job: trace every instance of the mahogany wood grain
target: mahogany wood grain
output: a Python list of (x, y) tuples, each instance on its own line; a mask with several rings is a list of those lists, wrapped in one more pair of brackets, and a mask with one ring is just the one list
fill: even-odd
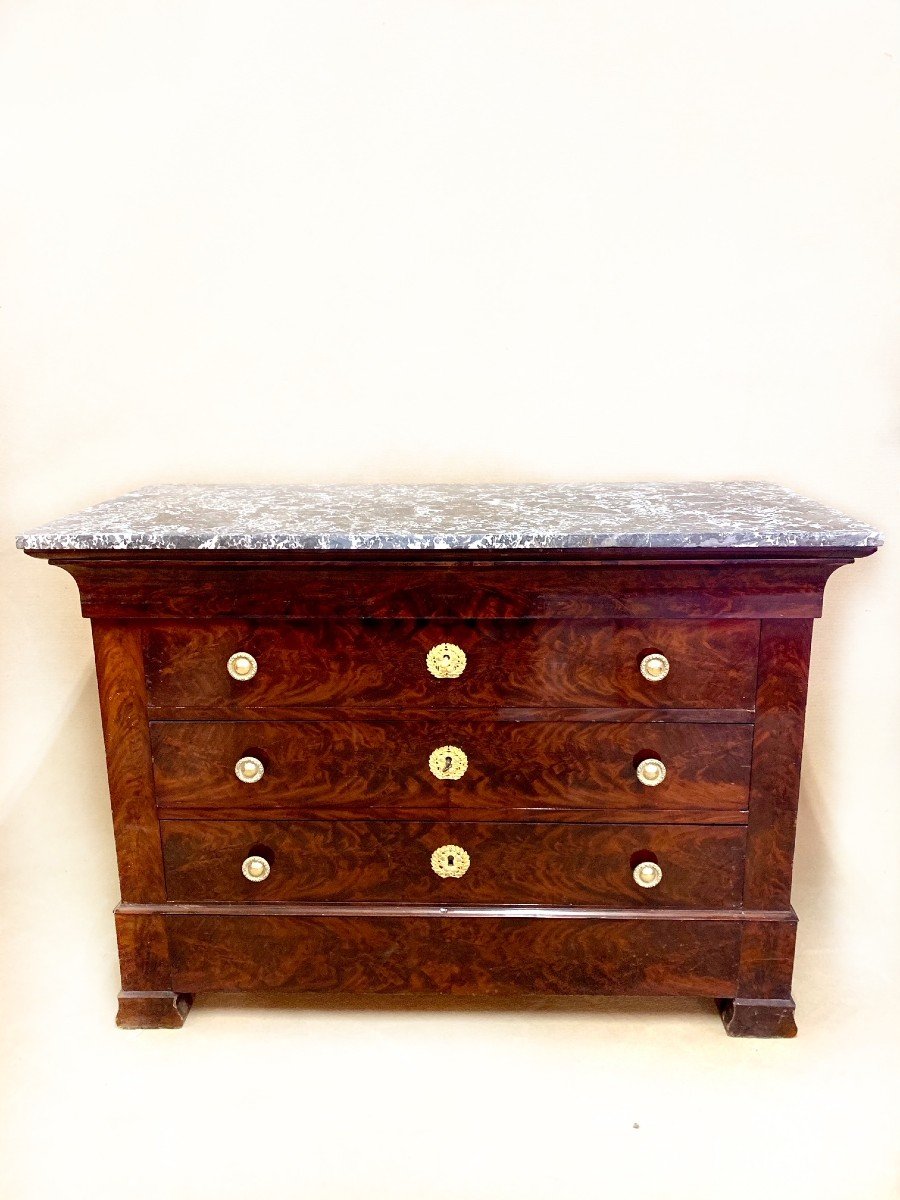
[(811, 640), (812, 621), (766, 621), (761, 624), (756, 721), (754, 731), (749, 820), (750, 832), (744, 899), (746, 907), (789, 909)]
[(149, 992), (128, 992), (123, 990), (119, 992), (116, 1024), (122, 1029), (145, 1029), (180, 1028), (184, 1023), (191, 1007), (193, 998), (191, 994), (176, 993), (171, 991)]
[(170, 987), (168, 932), (164, 914), (160, 910), (139, 912), (120, 909), (115, 913), (121, 977), (123, 987), (119, 995), (117, 1023), (121, 1028), (179, 1028), (183, 1023), (191, 1005), (191, 996), (176, 994)]
[[(587, 707), (752, 710), (755, 692), (758, 621), (725, 621), (401, 621), (163, 622), (149, 624), (146, 631), (147, 690), (151, 708), (206, 708), (230, 716), (275, 707), (283, 710), (298, 706), (386, 706), (408, 708), (504, 707)], [(468, 657), (464, 672), (458, 678), (435, 678), (426, 667), (427, 651), (442, 641), (459, 645)], [(254, 678), (235, 681), (227, 671), (228, 656), (240, 650), (253, 654), (259, 666)], [(640, 672), (641, 658), (653, 651), (667, 655), (670, 673), (661, 681), (648, 681)]]
[(823, 589), (831, 572), (857, 555), (837, 550), (825, 557), (806, 552), (796, 558), (745, 556), (728, 551), (701, 557), (674, 553), (651, 559), (619, 551), (617, 560), (601, 554), (574, 559), (563, 552), (549, 552), (524, 564), (475, 553), (449, 560), (414, 551), (397, 554), (390, 561), (331, 558), (278, 552), (277, 559), (235, 554), (229, 559), (212, 558), (201, 553), (38, 552), (73, 575), (78, 585), (85, 616), (145, 618), (337, 618), (424, 619), (814, 617), (820, 615)]
[[(621, 804), (613, 814), (599, 810), (546, 808), (510, 809), (467, 807), (458, 819), (468, 822), (499, 823), (515, 822), (584, 824), (630, 823), (650, 826), (683, 824), (700, 825), (747, 826), (747, 809), (734, 809), (727, 812), (679, 807), (654, 806), (651, 812), (639, 801), (631, 805)], [(433, 804), (417, 803), (405, 808), (402, 802), (377, 803), (360, 812), (348, 812), (346, 807), (330, 807), (326, 801), (317, 805), (312, 815), (309, 808), (298, 805), (279, 807), (229, 805), (227, 809), (186, 806), (162, 808), (159, 815), (168, 821), (195, 820), (253, 820), (305, 821), (311, 818), (349, 821), (362, 820), (418, 820), (439, 821), (448, 818), (447, 806), (442, 802)]]
[(118, 908), (115, 919), (119, 955), (121, 979), (123, 989), (130, 992), (167, 990), (170, 986), (170, 972), (167, 933), (163, 912), (159, 910), (149, 910), (138, 914), (132, 908), (125, 917)]
[[(180, 902), (203, 901), (262, 903), (308, 899), (476, 904), (480, 903), (591, 904), (602, 906), (735, 908), (740, 903), (746, 830), (727, 826), (563, 825), (315, 821), (299, 823), (212, 821), (162, 821), (161, 828), (169, 899)], [(469, 870), (460, 878), (439, 878), (430, 867), (431, 852), (446, 844), (462, 846), (470, 857)], [(662, 881), (654, 888), (638, 887), (631, 874), (638, 861), (658, 861), (663, 871)], [(250, 854), (261, 854), (272, 866), (268, 879), (252, 883), (243, 876), (240, 865)]]
[[(831, 571), (875, 548), (424, 552), (38, 551), (75, 577), (94, 638), (123, 901), (116, 913), (123, 987), (117, 1021), (128, 1028), (180, 1026), (194, 991), (270, 988), (364, 992), (668, 994), (716, 997), (732, 1036), (791, 1036), (796, 1032), (790, 988), (796, 920), (789, 899), (811, 625)], [(467, 671), (458, 681), (432, 681), (423, 664), (431, 639), (455, 641), (470, 655)], [(469, 847), (473, 865), (461, 880), (438, 880), (427, 861), (436, 838)], [(460, 781), (437, 782), (426, 767), (429, 751), (448, 742), (467, 750), (470, 769)], [(663, 884), (641, 895), (629, 881), (633, 856), (653, 854), (663, 866)], [(224, 660), (236, 649), (249, 649), (261, 662), (257, 680), (239, 685), (224, 674)], [(247, 851), (270, 852), (274, 873), (258, 891), (238, 874)], [(673, 670), (661, 685), (642, 681), (636, 663), (650, 649), (668, 654)], [(660, 788), (642, 788), (632, 773), (639, 757), (660, 757), (670, 771)], [(233, 774), (235, 759), (250, 752), (265, 760), (261, 783), (242, 785)], [(164, 835), (171, 899), (167, 899), (159, 817)]]
[(790, 918), (791, 914), (743, 909), (662, 909), (646, 908), (637, 912), (632, 908), (597, 907), (590, 905), (480, 904), (476, 905), (428, 904), (405, 902), (349, 902), (325, 900), (269, 903), (171, 902), (162, 905), (120, 904), (115, 911), (119, 916), (145, 913), (192, 916), (343, 916), (439, 917), (448, 919), (482, 917), (600, 920), (629, 920), (639, 915), (642, 920), (731, 921), (742, 925), (749, 921), (782, 922)]
[[(526, 812), (531, 809), (578, 809), (608, 816), (638, 806), (649, 820), (656, 806), (733, 813), (747, 808), (752, 725), (604, 725), (474, 720), (453, 711), (439, 716), (414, 718), (397, 714), (383, 720), (279, 723), (251, 722), (176, 722), (151, 724), (156, 794), (161, 809), (210, 807), (226, 813), (230, 805), (276, 810), (285, 805), (304, 806), (312, 817), (320, 806), (363, 814), (380, 804), (413, 815), (421, 807), (461, 816), (470, 808)], [(447, 744), (461, 747), (468, 756), (468, 770), (460, 780), (435, 779), (429, 768), (430, 751)], [(649, 756), (663, 760), (668, 771), (664, 782), (651, 788), (639, 783), (634, 769), (639, 761)], [(235, 763), (243, 756), (257, 757), (266, 769), (260, 781), (248, 785), (235, 777)]]
[(797, 1031), (791, 987), (797, 919), (792, 909), (769, 922), (749, 921), (743, 924), (740, 962), (735, 996), (719, 999), (718, 1004), (723, 1023), (729, 1036), (774, 1037), (794, 1037)]
[(482, 917), (431, 918), (270, 915), (236, 916), (223, 909), (221, 916), (173, 915), (166, 916), (173, 961), (173, 986), (180, 992), (285, 988), (290, 990), (382, 993), (435, 992), (445, 994), (500, 995), (523, 993), (719, 996), (733, 991), (739, 963), (741, 923), (732, 921), (689, 921), (634, 918), (606, 920)]
[(165, 890), (153, 782), (141, 638), (141, 630), (131, 622), (93, 621), (93, 638), (110, 795), (122, 899), (128, 901), (150, 901), (165, 899)]
[(737, 996), (746, 999), (768, 999), (790, 998), (797, 923), (796, 914), (790, 908), (780, 920), (767, 924), (759, 923), (745, 926), (743, 934)]
[[(574, 721), (597, 723), (668, 723), (745, 724), (753, 720), (752, 710), (736, 709), (609, 708), (539, 707), (519, 707), (501, 706), (489, 708), (462, 706), (466, 716), (519, 722)], [(381, 719), (391, 710), (384, 705), (372, 706), (351, 705), (330, 707), (294, 706), (271, 706), (229, 714), (216, 707), (161, 707), (148, 709), (154, 721), (218, 721), (228, 718), (243, 720), (292, 721), (316, 720), (320, 721)], [(402, 710), (405, 716), (429, 716), (449, 710), (437, 707), (409, 707)]]

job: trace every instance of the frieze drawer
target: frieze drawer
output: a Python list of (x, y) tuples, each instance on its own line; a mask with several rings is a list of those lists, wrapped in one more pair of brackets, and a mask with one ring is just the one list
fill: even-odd
[(569, 707), (651, 710), (682, 709), (751, 711), (754, 703), (759, 622), (750, 620), (710, 621), (341, 621), (157, 623), (148, 627), (145, 637), (148, 703), (152, 709), (214, 709), (231, 715), (269, 708), (368, 706), (416, 708)]

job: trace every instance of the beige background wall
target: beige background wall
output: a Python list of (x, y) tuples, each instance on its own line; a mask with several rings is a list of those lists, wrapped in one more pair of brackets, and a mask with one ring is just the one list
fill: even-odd
[[(0, 324), (3, 401), (2, 476), (2, 1017), (0, 1195), (16, 1200), (61, 1196), (398, 1198), (612, 1196), (886, 1198), (900, 1191), (896, 1151), (898, 924), (898, 280), (900, 276), (900, 44), (896, 3), (433, 0), (236, 3), (6, 2), (0, 8)], [(70, 578), (12, 550), (15, 531), (150, 481), (632, 480), (773, 479), (882, 526), (889, 547), (832, 579), (816, 637), (794, 898), (801, 917), (796, 987), (800, 1036), (794, 1043), (731, 1042), (705, 1003), (623, 1001), (480, 1005), (419, 1002), (202, 1002), (180, 1033), (115, 1031), (116, 968), (111, 913), (117, 889), (89, 640)]]

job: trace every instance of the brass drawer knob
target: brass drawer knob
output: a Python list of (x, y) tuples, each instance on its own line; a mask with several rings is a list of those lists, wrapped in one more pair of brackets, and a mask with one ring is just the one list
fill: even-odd
[(641, 674), (648, 680), (652, 682), (658, 682), (666, 677), (670, 669), (669, 661), (666, 656), (660, 653), (655, 652), (647, 655), (641, 660), (640, 667)]
[(259, 855), (251, 855), (245, 859), (242, 865), (242, 873), (247, 880), (253, 883), (263, 882), (269, 875), (271, 870), (270, 863), (263, 857)]
[(244, 756), (239, 759), (235, 765), (235, 773), (238, 779), (245, 783), (254, 783), (259, 781), (262, 777), (264, 773), (264, 765), (258, 758), (251, 756)]
[(227, 662), (227, 669), (232, 678), (238, 681), (247, 681), (253, 678), (257, 672), (258, 666), (256, 659), (251, 654), (241, 651), (231, 655)]
[(437, 748), (430, 753), (429, 760), (429, 767), (431, 772), (436, 778), (444, 780), (459, 780), (465, 773), (468, 766), (467, 756), (461, 748), (451, 745), (446, 745)]
[(431, 857), (431, 865), (434, 872), (442, 878), (460, 878), (468, 871), (470, 864), (470, 858), (467, 852), (460, 846), (449, 844), (436, 848)]
[(647, 861), (637, 864), (633, 871), (633, 877), (638, 886), (645, 888), (651, 888), (657, 886), (660, 882), (662, 878), (662, 870), (658, 863), (650, 861)]
[(654, 758), (648, 758), (641, 761), (636, 767), (636, 776), (640, 783), (646, 786), (656, 786), (662, 783), (666, 776), (666, 767), (661, 760)]
[(466, 668), (467, 660), (465, 653), (460, 647), (454, 644), (445, 642), (438, 644), (431, 648), (426, 657), (427, 668), (432, 675), (437, 678), (458, 678)]

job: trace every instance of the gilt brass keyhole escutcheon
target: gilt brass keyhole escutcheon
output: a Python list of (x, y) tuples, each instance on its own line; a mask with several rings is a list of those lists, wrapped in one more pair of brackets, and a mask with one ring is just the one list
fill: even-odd
[(458, 678), (466, 668), (467, 659), (464, 651), (457, 645), (445, 642), (436, 645), (427, 653), (426, 662), (429, 672), (437, 678)]
[(430, 753), (429, 760), (429, 767), (432, 774), (438, 779), (459, 780), (465, 773), (468, 766), (467, 756), (461, 748), (451, 745), (446, 745), (437, 748)]
[(431, 864), (433, 871), (442, 878), (460, 878), (468, 871), (470, 864), (470, 858), (467, 852), (460, 846), (449, 844), (438, 848), (432, 853)]

